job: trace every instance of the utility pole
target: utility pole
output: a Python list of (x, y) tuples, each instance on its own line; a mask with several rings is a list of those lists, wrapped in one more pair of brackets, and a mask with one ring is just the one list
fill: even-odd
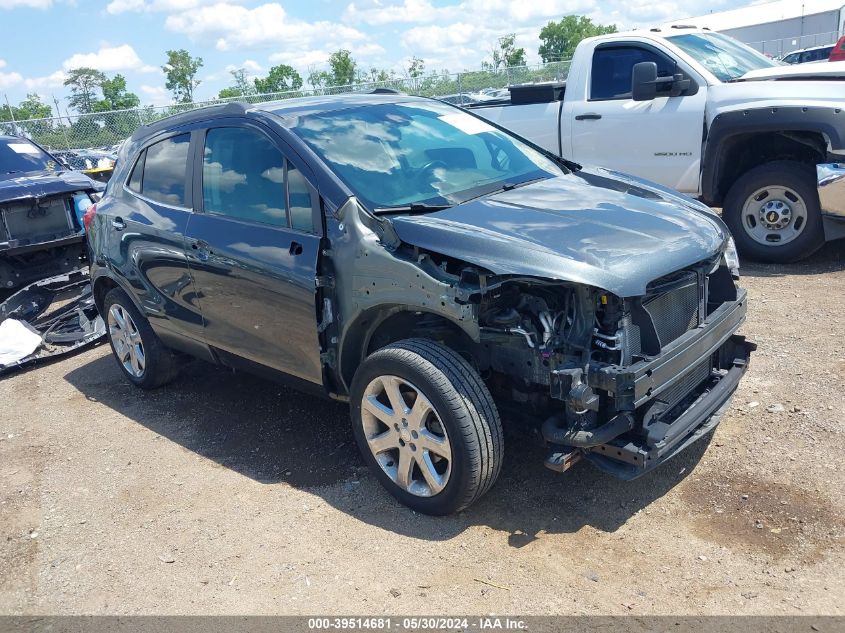
[[(70, 150), (70, 145), (67, 133), (67, 128), (63, 125), (59, 103), (55, 95), (51, 95), (55, 104), (56, 110), (57, 116), (58, 114), (59, 126), (61, 127), (66, 143), (67, 149)], [(70, 119), (68, 119), (68, 126), (70, 126)]]

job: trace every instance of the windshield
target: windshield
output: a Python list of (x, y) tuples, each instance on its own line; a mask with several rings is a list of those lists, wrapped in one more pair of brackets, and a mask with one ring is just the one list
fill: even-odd
[(60, 168), (54, 158), (32, 143), (25, 139), (19, 138), (0, 138), (0, 174), (21, 173), (36, 171), (54, 171)]
[(766, 57), (760, 53), (732, 38), (719, 33), (689, 33), (666, 38), (700, 63), (721, 81), (727, 82), (738, 78), (750, 71), (779, 66), (783, 64)]
[(436, 102), (408, 102), (370, 105), (334, 111), (306, 114), (292, 118), (291, 129), (309, 145), (370, 210), (417, 204), (450, 206), (493, 191), (560, 174), (563, 168), (534, 149), (460, 109)]

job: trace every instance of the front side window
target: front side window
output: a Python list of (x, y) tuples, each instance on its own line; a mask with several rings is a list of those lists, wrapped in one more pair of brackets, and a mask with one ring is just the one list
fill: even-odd
[(247, 128), (215, 128), (207, 132), (203, 163), (203, 208), (204, 212), (240, 219), (287, 227), (288, 223), (285, 198), (284, 157), (272, 142), (263, 134)]
[[(667, 85), (675, 72), (675, 63), (668, 58), (650, 49), (634, 46), (616, 46), (599, 48), (594, 52), (591, 73), (591, 88), (590, 95), (592, 100), (632, 99), (632, 75), (634, 65), (641, 62), (653, 62), (657, 64), (658, 77), (667, 77)], [(666, 88), (658, 84), (658, 94)]]
[[(149, 199), (166, 204), (176, 206), (186, 206), (185, 186), (190, 140), (190, 134), (181, 134), (150, 145), (146, 150), (141, 183), (141, 193)], [(133, 170), (132, 182), (136, 176)], [(138, 169), (139, 162), (134, 169)]]
[(562, 167), (518, 139), (457, 108), (435, 101), (410, 101), (395, 103), (385, 103), (285, 117), (286, 123), (352, 191), (364, 205), (374, 211), (416, 203), (449, 206), (510, 186), (533, 180), (549, 178), (561, 174)]

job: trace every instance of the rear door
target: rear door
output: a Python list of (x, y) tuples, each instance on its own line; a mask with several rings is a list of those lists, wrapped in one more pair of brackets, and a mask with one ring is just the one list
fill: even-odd
[(191, 132), (175, 132), (163, 137), (158, 137), (135, 156), (135, 162), (124, 182), (114, 185), (117, 189), (115, 196), (106, 196), (98, 205), (98, 215), (105, 216), (108, 239), (107, 253), (113, 270), (124, 279), (124, 286), (131, 288), (153, 327), (163, 336), (168, 332), (198, 340), (203, 337), (203, 324), (192, 286), (185, 254), (185, 232), (191, 212), (191, 192), (188, 166)]
[(188, 225), (186, 251), (205, 323), (205, 342), (219, 350), (318, 384), (322, 381), (317, 325), (315, 282), (320, 241), (319, 203), (309, 170), (279, 138), (258, 126), (245, 121), (230, 121), (196, 133), (194, 214)]
[[(563, 154), (579, 162), (615, 169), (657, 182), (683, 192), (696, 193), (698, 189), (706, 96), (706, 83), (662, 52), (651, 46), (635, 43), (601, 45), (595, 49), (587, 86), (587, 100), (580, 100), (564, 110), (563, 116), (571, 118), (566, 127), (571, 130), (571, 151)], [(632, 68), (638, 62), (656, 62), (659, 76), (670, 79), (676, 70), (692, 77), (700, 87), (695, 95), (669, 97), (670, 82), (658, 86), (658, 96), (652, 101), (634, 102), (631, 93)]]

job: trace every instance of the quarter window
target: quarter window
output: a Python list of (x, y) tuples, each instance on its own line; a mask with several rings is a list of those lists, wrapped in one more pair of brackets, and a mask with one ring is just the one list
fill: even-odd
[(640, 47), (628, 46), (598, 48), (594, 53), (591, 74), (591, 100), (632, 99), (631, 89), (633, 68), (635, 64), (642, 62), (653, 62), (657, 64), (658, 72), (658, 77), (668, 77), (666, 86), (658, 84), (658, 95), (661, 90), (668, 91), (668, 81), (672, 78), (675, 71), (675, 65), (672, 60), (652, 50)]
[(141, 152), (137, 160), (128, 183), (128, 188), (137, 193), (141, 193), (142, 183), (142, 179), (144, 164), (145, 152)]
[(292, 228), (308, 232), (313, 232), (313, 199), (311, 189), (301, 172), (292, 163), (288, 162), (287, 175), (289, 208)]

